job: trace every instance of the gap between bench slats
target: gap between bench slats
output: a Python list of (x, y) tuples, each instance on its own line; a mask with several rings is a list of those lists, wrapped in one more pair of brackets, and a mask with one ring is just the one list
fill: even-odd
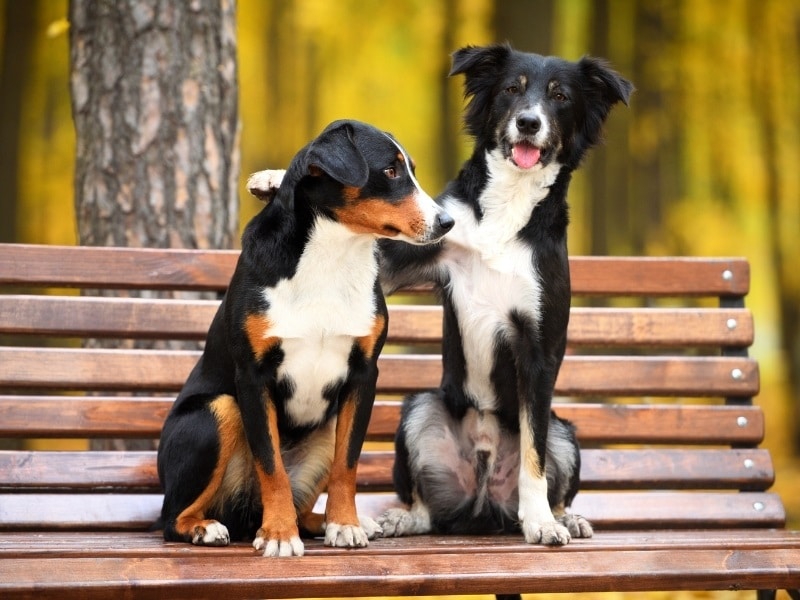
[[(0, 332), (19, 335), (31, 334), (73, 337), (112, 337), (139, 339), (204, 339), (219, 303), (215, 301), (118, 298), (11, 295), (0, 297)], [(572, 308), (568, 336), (570, 346), (727, 346), (748, 347), (753, 341), (753, 320), (749, 309), (587, 308)], [(389, 305), (389, 343), (437, 343), (441, 342), (442, 314), (440, 306)]]
[[(591, 520), (600, 529), (640, 529), (762, 527), (784, 527), (786, 513), (778, 495), (770, 492), (741, 492), (737, 493), (673, 491), (653, 492), (631, 491), (627, 492), (582, 492), (577, 495), (573, 504), (573, 510)], [(160, 512), (162, 498), (161, 494), (86, 494), (2, 493), (0, 497), (0, 530), (46, 531), (51, 530), (133, 530), (144, 531), (151, 527)], [(399, 505), (394, 493), (371, 492), (356, 495), (359, 514), (376, 516), (388, 508)], [(324, 507), (324, 494), (317, 505), (319, 511)]]
[[(615, 443), (756, 445), (764, 439), (764, 414), (759, 406), (691, 405), (557, 404), (553, 406), (558, 414), (576, 424), (581, 443)], [(173, 402), (173, 398), (72, 397), (0, 396), (0, 437), (113, 437), (153, 438), (159, 436), (165, 418)], [(368, 440), (383, 441), (393, 440), (399, 421), (399, 402), (378, 400), (374, 405), (368, 431)]]
[[(238, 251), (158, 249), (0, 244), (0, 284), (133, 289), (177, 289), (222, 290), (226, 288), (238, 257)], [(574, 294), (645, 295), (744, 296), (749, 292), (750, 273), (748, 263), (744, 258), (652, 257), (570, 257), (572, 289)]]
[[(110, 391), (178, 391), (200, 355), (193, 351), (77, 349), (65, 348), (16, 348), (2, 347), (0, 351), (0, 381), (5, 388)], [(556, 383), (556, 395), (574, 395), (735, 396), (749, 397), (757, 394), (759, 386), (757, 361), (747, 357), (732, 357), (566, 356)], [(401, 393), (439, 386), (441, 365), (439, 355), (404, 355), (383, 354), (379, 360), (380, 373), (378, 383), (378, 393)]]
[[(609, 489), (705, 489), (766, 490), (774, 482), (774, 473), (769, 451), (760, 449), (657, 449), (603, 450), (583, 449), (581, 456), (581, 490)], [(0, 451), (0, 490), (110, 490), (121, 491), (128, 490), (159, 491), (155, 452), (100, 451), (92, 452)], [(361, 490), (392, 491), (393, 452), (367, 450), (362, 453), (358, 468), (358, 484)]]

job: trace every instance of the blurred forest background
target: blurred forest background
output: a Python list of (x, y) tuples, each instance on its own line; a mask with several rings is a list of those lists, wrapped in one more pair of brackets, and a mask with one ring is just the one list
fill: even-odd
[[(461, 129), (462, 80), (447, 80), (450, 52), (464, 45), (508, 40), (519, 49), (576, 59), (585, 54), (603, 56), (638, 87), (629, 108), (616, 107), (607, 123), (605, 144), (592, 153), (570, 187), (572, 254), (747, 256), (753, 267), (751, 306), (758, 324), (754, 353), (761, 363), (762, 391), (757, 401), (767, 409), (767, 443), (776, 458), (777, 489), (786, 501), (794, 526), (800, 525), (800, 157), (800, 3), (796, 0), (399, 0), (389, 3), (379, 0), (238, 0), (236, 8), (241, 132), (240, 223), (245, 223), (261, 206), (243, 188), (248, 174), (259, 169), (285, 167), (295, 152), (333, 119), (347, 117), (365, 120), (394, 133), (416, 158), (419, 180), (433, 196), (469, 154), (470, 142)], [(76, 150), (69, 94), (68, 0), (0, 0), (0, 241), (69, 244), (77, 243), (73, 182)]]

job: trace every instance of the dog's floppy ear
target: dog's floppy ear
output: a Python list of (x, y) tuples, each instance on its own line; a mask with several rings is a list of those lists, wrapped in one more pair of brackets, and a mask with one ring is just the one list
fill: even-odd
[(490, 107), (493, 88), (497, 79), (497, 74), (505, 65), (512, 53), (511, 47), (507, 44), (498, 44), (484, 47), (468, 46), (460, 49), (452, 54), (452, 66), (449, 76), (465, 74), (465, 97), (470, 99), (464, 115), (464, 121), (468, 132), (474, 136), (479, 137), (486, 134), (483, 130), (488, 126), (489, 121), (486, 114)]
[(333, 124), (324, 130), (309, 146), (306, 152), (305, 159), (307, 173), (317, 175), (322, 171), (345, 186), (361, 188), (366, 184), (369, 174), (367, 162), (353, 141), (354, 132), (353, 125), (347, 122), (340, 122)]
[(494, 74), (496, 69), (504, 64), (511, 52), (511, 47), (507, 44), (497, 44), (483, 47), (467, 46), (452, 53), (452, 66), (449, 76), (465, 73), (468, 79), (474, 76), (484, 74)]
[(588, 91), (591, 96), (598, 97), (609, 107), (620, 101), (627, 105), (631, 95), (635, 89), (632, 83), (613, 70), (604, 59), (584, 56), (579, 62), (579, 67), (584, 76), (584, 80), (588, 86)]

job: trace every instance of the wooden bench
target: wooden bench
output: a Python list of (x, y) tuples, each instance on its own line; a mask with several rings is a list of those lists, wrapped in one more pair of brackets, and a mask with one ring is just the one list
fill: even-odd
[[(367, 549), (340, 550), (310, 540), (304, 558), (265, 560), (244, 543), (217, 549), (163, 542), (160, 533), (147, 531), (161, 507), (154, 452), (19, 449), (0, 452), (0, 598), (296, 597), (669, 590), (760, 590), (759, 598), (775, 597), (774, 590), (800, 588), (800, 532), (785, 530), (785, 511), (779, 496), (768, 491), (775, 477), (769, 451), (758, 447), (764, 435), (764, 413), (750, 401), (759, 389), (758, 364), (747, 354), (754, 337), (752, 315), (743, 305), (749, 286), (749, 265), (744, 259), (574, 257), (571, 262), (575, 301), (569, 331), (570, 347), (557, 383), (558, 413), (576, 423), (582, 445), (582, 488), (573, 508), (594, 521), (596, 536), (558, 548), (525, 545), (520, 536), (422, 537), (374, 540)], [(198, 356), (197, 350), (175, 349), (174, 340), (203, 340), (218, 300), (158, 299), (151, 291), (223, 291), (234, 267), (237, 252), (0, 245), (0, 439), (157, 438), (172, 400)], [(427, 295), (412, 289), (409, 303), (391, 305), (389, 344), (381, 358), (380, 388), (359, 470), (361, 511), (373, 515), (396, 501), (391, 491), (392, 438), (398, 419), (398, 400), (405, 392), (438, 385), (441, 311)], [(76, 290), (141, 290), (142, 299), (77, 296)], [(126, 340), (122, 349), (83, 348), (86, 338)]]

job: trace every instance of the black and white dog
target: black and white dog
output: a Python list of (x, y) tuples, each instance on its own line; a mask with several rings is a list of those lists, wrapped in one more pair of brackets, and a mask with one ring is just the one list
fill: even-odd
[(584, 58), (576, 62), (516, 51), (506, 45), (466, 47), (454, 53), (451, 75), (465, 74), (466, 128), (475, 140), (474, 153), (437, 201), (455, 220), (456, 225), (441, 243), (421, 247), (387, 240), (381, 241), (383, 290), (430, 281), (441, 291), (444, 310), (443, 378), (439, 389), (407, 397), (396, 439), (395, 487), (408, 509), (390, 509), (378, 519), (385, 535), (460, 532), (522, 531), (527, 542), (560, 545), (575, 537), (591, 537), (593, 529), (585, 518), (565, 513), (579, 487), (580, 454), (572, 425), (550, 413), (554, 386), (565, 350), (570, 306), (570, 281), (566, 237), (568, 214), (566, 195), (571, 176), (588, 149), (599, 141), (603, 124), (614, 103), (627, 103), (634, 86), (596, 58)]

